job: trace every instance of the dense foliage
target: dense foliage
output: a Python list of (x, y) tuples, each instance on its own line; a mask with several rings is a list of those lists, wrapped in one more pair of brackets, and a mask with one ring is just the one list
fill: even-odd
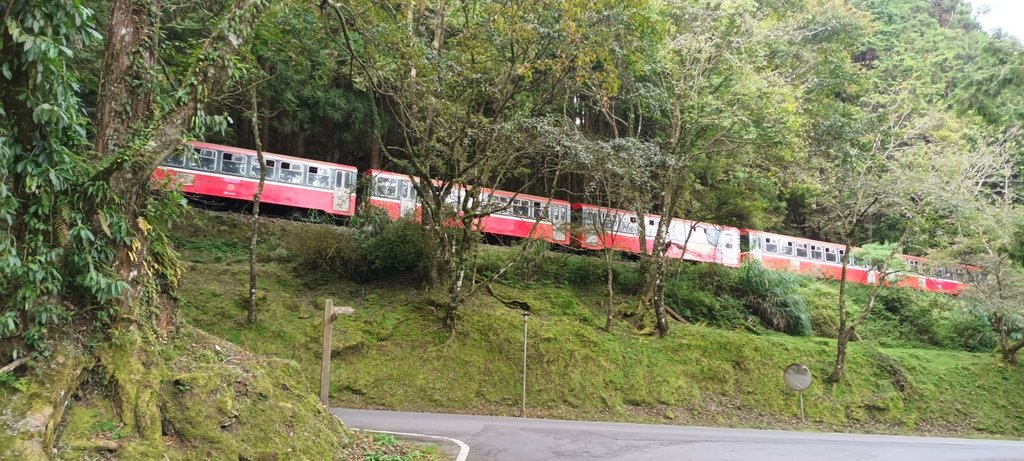
[[(157, 312), (138, 309), (161, 288), (172, 288), (178, 270), (164, 233), (177, 201), (149, 199), (148, 177), (154, 166), (192, 136), (251, 147), (257, 130), (267, 150), (347, 163), (396, 169), (430, 180), (417, 183), (425, 226), (380, 227), (369, 219), (351, 245), (334, 229), (307, 245), (310, 260), (330, 261), (324, 254), (350, 258), (329, 268), (347, 274), (414, 270), (447, 290), (445, 322), (454, 327), (456, 308), (496, 277), (530, 270), (530, 247), (495, 265), (480, 249), (473, 222), (491, 212), (473, 191), (448, 202), (454, 184), (468, 183), (567, 198), (598, 197), (603, 205), (828, 239), (853, 247), (872, 242), (896, 242), (877, 264), (891, 269), (896, 250), (977, 265), (978, 289), (964, 300), (972, 317), (987, 319), (1008, 362), (1022, 348), (1021, 221), (1016, 185), (1024, 147), (1018, 140), (1024, 117), (1024, 54), (1019, 40), (982, 31), (963, 0), (738, 0), (542, 1), (359, 0), (198, 2), (65, 1), (5, 2), (0, 33), (0, 333), (0, 355), (17, 356), (40, 346), (49, 325), (77, 322), (103, 332), (117, 318), (129, 329), (157, 323)], [(664, 258), (668, 220), (660, 221), (652, 250), (631, 275), (609, 263), (596, 276), (606, 278), (610, 319), (616, 288), (638, 293), (654, 310), (659, 333), (668, 333), (665, 309), (703, 313), (709, 321), (731, 323), (752, 312), (771, 327), (799, 335), (832, 318), (796, 300), (797, 282), (747, 266), (730, 303), (688, 293)], [(842, 346), (877, 302), (896, 306), (872, 291), (861, 314), (848, 325), (845, 287), (839, 287), (837, 333)], [(591, 266), (566, 262), (551, 275), (567, 280), (595, 275)], [(253, 85), (259, 102), (258, 130), (247, 115)], [(923, 336), (920, 341), (940, 344), (943, 335)], [(964, 340), (982, 348), (988, 341)]]

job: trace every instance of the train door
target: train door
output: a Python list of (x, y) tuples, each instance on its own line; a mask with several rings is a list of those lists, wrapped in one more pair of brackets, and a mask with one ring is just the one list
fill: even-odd
[(645, 218), (647, 220), (645, 228), (645, 234), (646, 234), (641, 242), (641, 251), (653, 252), (653, 242), (657, 234), (658, 227), (660, 223), (660, 218), (653, 218), (649, 216)]
[(401, 193), (399, 198), (400, 204), (400, 215), (404, 217), (409, 216), (414, 216), (415, 214), (417, 201), (415, 188), (413, 186), (411, 180), (403, 180), (401, 184)]
[(722, 264), (729, 266), (738, 266), (740, 263), (740, 248), (739, 241), (740, 237), (738, 233), (731, 230), (723, 232), (721, 244), (722, 245), (721, 250)]
[(560, 242), (567, 240), (568, 220), (568, 211), (567, 207), (560, 205), (554, 205), (549, 207), (550, 210), (549, 217), (553, 225), (553, 240)]
[(333, 191), (333, 208), (338, 211), (349, 212), (351, 207), (353, 191), (355, 187), (355, 176), (354, 172), (342, 170), (336, 170)]

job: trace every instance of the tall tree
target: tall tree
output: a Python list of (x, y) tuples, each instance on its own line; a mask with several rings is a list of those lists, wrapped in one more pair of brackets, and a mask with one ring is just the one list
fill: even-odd
[[(99, 96), (94, 114), (95, 152), (88, 151), (87, 122), (77, 96), (78, 86), (66, 63), (82, 43), (102, 37), (92, 26), (92, 11), (76, 2), (16, 2), (5, 5), (0, 37), (4, 85), (0, 85), (3, 119), (0, 123), (0, 168), (4, 172), (0, 196), (0, 222), (5, 222), (0, 251), (4, 256), (0, 277), (5, 295), (1, 301), (5, 353), (12, 337), (31, 348), (43, 348), (47, 328), (56, 325), (92, 325), (92, 333), (108, 339), (97, 351), (84, 352), (69, 334), (56, 338), (64, 347), (79, 350), (61, 357), (94, 357), (64, 364), (71, 378), (57, 382), (50, 398), (30, 409), (23, 426), (33, 429), (12, 449), (24, 456), (34, 456), (54, 443), (52, 432), (85, 372), (98, 363), (107, 368), (124, 428), (149, 442), (161, 437), (161, 414), (158, 403), (160, 380), (151, 341), (168, 336), (173, 323), (173, 303), (160, 302), (161, 278), (173, 282), (179, 271), (162, 228), (168, 215), (165, 204), (150, 199), (149, 181), (154, 168), (181, 145), (186, 136), (210, 121), (201, 110), (237, 68), (235, 58), (266, 4), (259, 0), (237, 0), (226, 4), (204, 24), (188, 50), (160, 41), (176, 14), (195, 14), (194, 6), (167, 9), (145, 1), (117, 0), (110, 2)], [(38, 405), (49, 405), (40, 424)]]
[(602, 210), (581, 215), (580, 230), (597, 237), (597, 241), (585, 243), (602, 245), (606, 276), (606, 313), (605, 330), (610, 332), (615, 312), (614, 276), (614, 259), (616, 254), (629, 246), (625, 241), (639, 238), (640, 245), (645, 245), (645, 238), (639, 235), (639, 222), (644, 216), (629, 216), (625, 212), (651, 196), (652, 175), (659, 167), (652, 163), (659, 159), (657, 147), (634, 138), (618, 138), (605, 142), (593, 142), (579, 153), (581, 157), (573, 159), (573, 167), (584, 179), (583, 191), (579, 196), (589, 204), (596, 204), (607, 209), (618, 209), (623, 211)]
[[(681, 1), (669, 3), (665, 11), (672, 27), (663, 57), (644, 77), (658, 94), (659, 107), (649, 114), (656, 126), (648, 136), (659, 145), (667, 164), (657, 180), (659, 190), (653, 202), (662, 215), (656, 229), (648, 234), (647, 223), (641, 223), (642, 234), (653, 236), (653, 247), (645, 259), (648, 270), (648, 294), (656, 316), (659, 335), (668, 334), (664, 302), (667, 267), (668, 233), (672, 219), (684, 210), (701, 210), (701, 204), (684, 202), (701, 195), (695, 191), (702, 187), (716, 187), (711, 183), (702, 183), (701, 167), (715, 165), (728, 158), (730, 171), (738, 177), (754, 166), (762, 174), (773, 171), (772, 159), (792, 157), (802, 143), (800, 130), (802, 119), (796, 101), (802, 89), (798, 84), (806, 72), (796, 60), (777, 59), (770, 50), (783, 47), (783, 42), (806, 41), (823, 56), (831, 57), (831, 49), (807, 38), (826, 32), (842, 36), (857, 28), (858, 20), (849, 18), (848, 8), (841, 7), (831, 12), (821, 5), (814, 13), (821, 13), (822, 20), (807, 23), (799, 13), (791, 13), (776, 5), (760, 6), (744, 2), (715, 4)], [(653, 210), (637, 210), (639, 214)], [(815, 55), (814, 61), (824, 59)]]
[[(388, 103), (387, 109), (399, 135), (393, 144), (385, 146), (384, 156), (399, 169), (419, 179), (414, 183), (423, 207), (423, 222), (437, 252), (431, 263), (435, 280), (448, 290), (445, 323), (451, 327), (472, 283), (465, 278), (470, 275), (478, 237), (473, 223), (493, 212), (477, 188), (502, 188), (502, 184), (520, 184), (514, 189), (550, 195), (565, 153), (582, 145), (577, 128), (559, 110), (586, 81), (610, 78), (598, 69), (599, 56), (606, 56), (609, 41), (591, 41), (587, 33), (604, 19), (581, 1), (552, 3), (539, 1), (460, 3), (442, 0), (434, 2), (408, 1), (391, 6), (373, 2), (324, 3), (336, 16), (341, 31), (339, 38), (368, 86)], [(452, 232), (444, 228), (449, 219), (459, 223)], [(539, 219), (544, 213), (542, 208), (533, 217)]]

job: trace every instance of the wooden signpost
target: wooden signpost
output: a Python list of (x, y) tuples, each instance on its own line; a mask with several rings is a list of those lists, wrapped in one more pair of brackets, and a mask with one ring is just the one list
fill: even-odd
[(329, 406), (328, 394), (330, 374), (330, 362), (332, 338), (333, 322), (339, 315), (349, 315), (355, 312), (351, 306), (343, 306), (335, 308), (333, 304), (333, 299), (327, 299), (325, 302), (323, 327), (323, 342), (321, 372), (320, 400), (324, 406)]

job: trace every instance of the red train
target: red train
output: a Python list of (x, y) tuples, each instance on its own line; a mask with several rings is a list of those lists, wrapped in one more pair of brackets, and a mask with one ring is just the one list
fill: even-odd
[[(480, 199), (489, 201), (495, 211), (488, 216), (478, 219), (477, 229), (486, 234), (516, 238), (540, 238), (556, 244), (569, 245), (570, 203), (566, 201), (499, 190), (483, 189), (480, 193)], [(380, 170), (369, 170), (365, 173), (370, 177), (369, 204), (386, 210), (393, 220), (405, 216), (419, 216), (422, 211), (418, 200), (412, 178), (406, 175)], [(454, 185), (449, 200), (454, 206), (463, 192), (463, 185)]]
[[(543, 239), (554, 244), (588, 250), (610, 249), (639, 254), (642, 240), (648, 252), (652, 250), (660, 215), (644, 215), (646, 232), (642, 239), (637, 215), (632, 212), (500, 190), (482, 189), (479, 198), (493, 204), (495, 212), (477, 221), (478, 231), (501, 237)], [(668, 231), (667, 257), (739, 267), (743, 259), (757, 260), (769, 268), (821, 277), (839, 279), (844, 249), (842, 245), (759, 231), (672, 218)], [(261, 202), (302, 210), (315, 210), (342, 217), (353, 216), (356, 206), (356, 167), (266, 153), (267, 175)], [(255, 151), (201, 142), (192, 142), (192, 153), (169, 157), (153, 174), (156, 186), (170, 182), (180, 186), (185, 193), (218, 198), (251, 201), (257, 187), (260, 171)], [(369, 183), (367, 203), (385, 210), (393, 220), (403, 216), (421, 217), (421, 207), (412, 178), (406, 175), (380, 170), (368, 170)], [(953, 269), (929, 268), (924, 258), (901, 255), (915, 273), (900, 277), (896, 284), (934, 292), (957, 294), (968, 286), (969, 267)], [(851, 258), (846, 279), (857, 283), (874, 284), (879, 276), (876, 271)], [(453, 188), (450, 201), (454, 204), (468, 186), (460, 185)]]
[[(317, 210), (334, 215), (349, 217), (355, 213), (357, 168), (350, 166), (316, 161), (270, 153), (264, 153), (267, 170), (261, 202), (297, 208)], [(192, 142), (193, 152), (189, 155), (182, 153), (169, 157), (153, 174), (158, 184), (168, 180), (181, 186), (186, 193), (213, 197), (251, 201), (259, 183), (260, 171), (256, 151), (201, 142)]]

